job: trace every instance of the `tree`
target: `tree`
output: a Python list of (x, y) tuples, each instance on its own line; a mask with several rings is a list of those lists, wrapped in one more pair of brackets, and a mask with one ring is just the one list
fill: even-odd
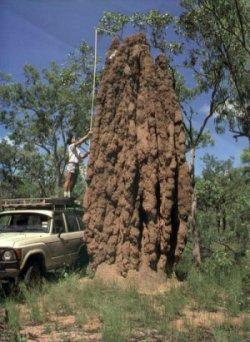
[(249, 184), (247, 175), (242, 167), (238, 168), (234, 168), (231, 159), (223, 161), (219, 160), (213, 156), (206, 154), (203, 159), (204, 167), (202, 174), (197, 181), (197, 195), (198, 199), (197, 204), (197, 213), (200, 230), (202, 237), (202, 242), (203, 246), (212, 251), (216, 249), (218, 245), (233, 253), (235, 257), (246, 252), (248, 242), (249, 214), (250, 210), (249, 205)]
[(244, 149), (242, 152), (241, 157), (241, 161), (243, 165), (243, 170), (245, 175), (246, 175), (248, 183), (250, 180), (250, 149)]
[(1, 196), (6, 197), (10, 195), (12, 196), (16, 194), (16, 190), (21, 183), (21, 179), (16, 175), (16, 169), (19, 165), (19, 161), (18, 150), (16, 146), (13, 146), (3, 139), (0, 143), (0, 184)]
[[(67, 135), (70, 131), (77, 135), (83, 135), (88, 131), (90, 119), (90, 102), (92, 78), (92, 51), (85, 42), (80, 48), (78, 53), (72, 54), (67, 62), (64, 66), (60, 66), (54, 62), (51, 63), (49, 68), (45, 69), (40, 73), (36, 68), (31, 65), (24, 66), (24, 83), (16, 83), (7, 78), (2, 79), (0, 86), (0, 100), (2, 108), (0, 112), (0, 121), (10, 132), (9, 138), (16, 143), (15, 145), (23, 146), (23, 157), (30, 169), (26, 168), (27, 174), (23, 173), (28, 177), (31, 176), (31, 179), (36, 179), (35, 174), (39, 178), (40, 173), (43, 169), (44, 177), (48, 171), (50, 174), (50, 182), (56, 184), (50, 188), (51, 193), (59, 194), (62, 185), (66, 159), (66, 145)], [(41, 194), (50, 193), (44, 189)], [(47, 165), (42, 168), (42, 164)]]
[(231, 201), (235, 195), (235, 191), (231, 193), (229, 193), (230, 188), (228, 186), (229, 182), (233, 180), (230, 179), (233, 169), (232, 160), (222, 161), (218, 161), (214, 156), (206, 155), (203, 158), (203, 162), (205, 163), (205, 167), (202, 173), (203, 178), (201, 182), (198, 181), (198, 190), (199, 206), (204, 212), (208, 208), (213, 208), (215, 214), (216, 220), (214, 226), (217, 227), (218, 234), (227, 229), (227, 223), (226, 210)]
[[(185, 61), (185, 65), (191, 68), (195, 75), (199, 83), (207, 91), (209, 88), (212, 92), (209, 111), (200, 128), (205, 127), (207, 121), (216, 113), (215, 121), (217, 125), (217, 131), (224, 131), (222, 124), (228, 123), (230, 129), (236, 138), (243, 136), (250, 138), (249, 104), (249, 84), (248, 79), (249, 73), (246, 66), (246, 62), (249, 57), (249, 46), (246, 39), (247, 29), (246, 2), (239, 0), (220, 1), (216, 3), (211, 0), (194, 1), (192, 0), (185, 0), (181, 2), (184, 12), (178, 21), (179, 30), (179, 34), (186, 39), (186, 43), (192, 48), (186, 48), (188, 57)], [(192, 138), (192, 129), (186, 129), (189, 138), (193, 159), (195, 155), (195, 146), (199, 143)], [(194, 208), (191, 217), (192, 226), (195, 227), (195, 216), (196, 196), (194, 191)], [(191, 110), (187, 116), (184, 109), (184, 113), (186, 117), (190, 116)], [(199, 232), (195, 230), (195, 236)]]
[(54, 186), (54, 179), (51, 170), (51, 166), (48, 160), (44, 154), (38, 152), (34, 149), (27, 149), (27, 146), (19, 146), (10, 141), (3, 139), (0, 144), (0, 174), (1, 184), (0, 182), (1, 197), (33, 197), (31, 196), (40, 197), (49, 196)]
[(205, 79), (213, 78), (211, 71), (218, 67), (222, 75), (224, 89), (228, 99), (226, 103), (222, 103), (218, 109), (217, 123), (220, 124), (227, 120), (230, 129), (236, 138), (242, 136), (250, 139), (250, 127), (249, 96), (250, 92), (249, 81), (249, 71), (248, 64), (250, 53), (250, 46), (247, 37), (249, 33), (249, 3), (244, 0), (221, 0), (216, 2), (212, 0), (184, 0), (180, 2), (184, 10), (179, 21), (179, 25), (181, 29), (181, 33), (191, 44), (195, 43), (195, 46), (190, 49), (189, 54), (190, 58), (188, 62), (193, 64), (198, 75), (204, 72), (204, 68), (200, 71), (198, 67), (200, 58), (203, 58), (206, 72)]

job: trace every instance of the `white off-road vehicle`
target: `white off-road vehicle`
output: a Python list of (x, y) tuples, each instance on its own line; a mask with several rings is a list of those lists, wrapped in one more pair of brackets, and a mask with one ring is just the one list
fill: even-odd
[(56, 198), (39, 198), (35, 199), (27, 199), (1, 200), (0, 205), (2, 209), (0, 213), (0, 284), (17, 284), (21, 279), (28, 284), (35, 282), (48, 272), (67, 266), (71, 266), (76, 263), (85, 247), (82, 220), (83, 211), (81, 207), (77, 207), (72, 199)]

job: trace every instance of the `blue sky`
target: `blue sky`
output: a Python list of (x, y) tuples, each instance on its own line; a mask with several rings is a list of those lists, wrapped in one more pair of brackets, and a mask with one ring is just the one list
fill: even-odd
[[(180, 13), (179, 0), (0, 0), (0, 44), (1, 48), (0, 59), (0, 71), (6, 72), (12, 75), (16, 81), (22, 81), (22, 69), (24, 64), (28, 63), (32, 64), (41, 69), (47, 66), (52, 59), (59, 63), (63, 64), (70, 52), (78, 47), (82, 40), (86, 40), (89, 44), (93, 44), (94, 28), (98, 23), (98, 21), (104, 11), (118, 11), (127, 14), (137, 11), (144, 12), (152, 9), (156, 9), (169, 12), (173, 15)], [(239, 165), (239, 155), (243, 148), (247, 146), (247, 140), (241, 139), (236, 143), (231, 134), (217, 135), (214, 130), (212, 120), (208, 126), (211, 131), (215, 142), (215, 146), (200, 150), (197, 157), (197, 170), (200, 174), (202, 167), (200, 157), (206, 152), (212, 153), (221, 159), (225, 159), (231, 156), (235, 157), (235, 165)], [(205, 115), (205, 110), (208, 104), (208, 100), (205, 96), (195, 102), (196, 109), (200, 111), (201, 115)], [(99, 40), (99, 46), (98, 55), (103, 56), (110, 40), (104, 39)], [(7, 134), (0, 125), (0, 138)]]

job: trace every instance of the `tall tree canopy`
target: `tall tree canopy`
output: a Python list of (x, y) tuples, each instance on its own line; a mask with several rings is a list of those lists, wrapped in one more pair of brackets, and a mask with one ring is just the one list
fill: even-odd
[[(26, 169), (28, 177), (34, 176), (35, 183), (42, 176), (41, 186), (45, 189), (38, 192), (42, 195), (59, 193), (62, 183), (67, 155), (66, 146), (67, 136), (69, 132), (79, 135), (83, 135), (89, 130), (90, 102), (93, 62), (92, 49), (84, 42), (78, 51), (70, 56), (69, 60), (62, 67), (53, 61), (49, 67), (40, 72), (32, 65), (24, 65), (24, 82), (16, 83), (6, 76), (2, 80), (0, 86), (0, 101), (1, 105), (0, 116), (0, 121), (10, 133), (9, 137), (18, 148), (9, 146), (22, 161), (22, 180), (25, 176), (24, 168)], [(50, 187), (47, 187), (48, 174)], [(1, 148), (8, 148), (4, 143)]]
[[(230, 129), (236, 137), (246, 136), (250, 140), (250, 115), (249, 96), (250, 92), (249, 79), (250, 74), (249, 69), (250, 45), (248, 37), (250, 30), (249, 21), (249, 2), (244, 0), (225, 0), (221, 1), (205, 0), (182, 0), (181, 4), (184, 10), (178, 21), (181, 34), (191, 43), (191, 47), (188, 52), (189, 58), (186, 63), (190, 66), (200, 78), (206, 82), (209, 78), (212, 83), (214, 83), (213, 70), (220, 72), (223, 83), (223, 91), (228, 100), (217, 109), (218, 114), (216, 119), (218, 124), (227, 119)], [(200, 59), (203, 59), (203, 69), (198, 68)]]

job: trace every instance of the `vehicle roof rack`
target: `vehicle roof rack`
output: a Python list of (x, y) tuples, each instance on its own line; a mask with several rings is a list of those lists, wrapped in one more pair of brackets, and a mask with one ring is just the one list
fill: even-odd
[(27, 208), (32, 209), (37, 209), (54, 208), (52, 209), (61, 208), (79, 207), (80, 206), (74, 198), (54, 197), (50, 197), (52, 198), (28, 198), (6, 199), (0, 199), (0, 206), (4, 209), (10, 209), (8, 208), (17, 209)]

